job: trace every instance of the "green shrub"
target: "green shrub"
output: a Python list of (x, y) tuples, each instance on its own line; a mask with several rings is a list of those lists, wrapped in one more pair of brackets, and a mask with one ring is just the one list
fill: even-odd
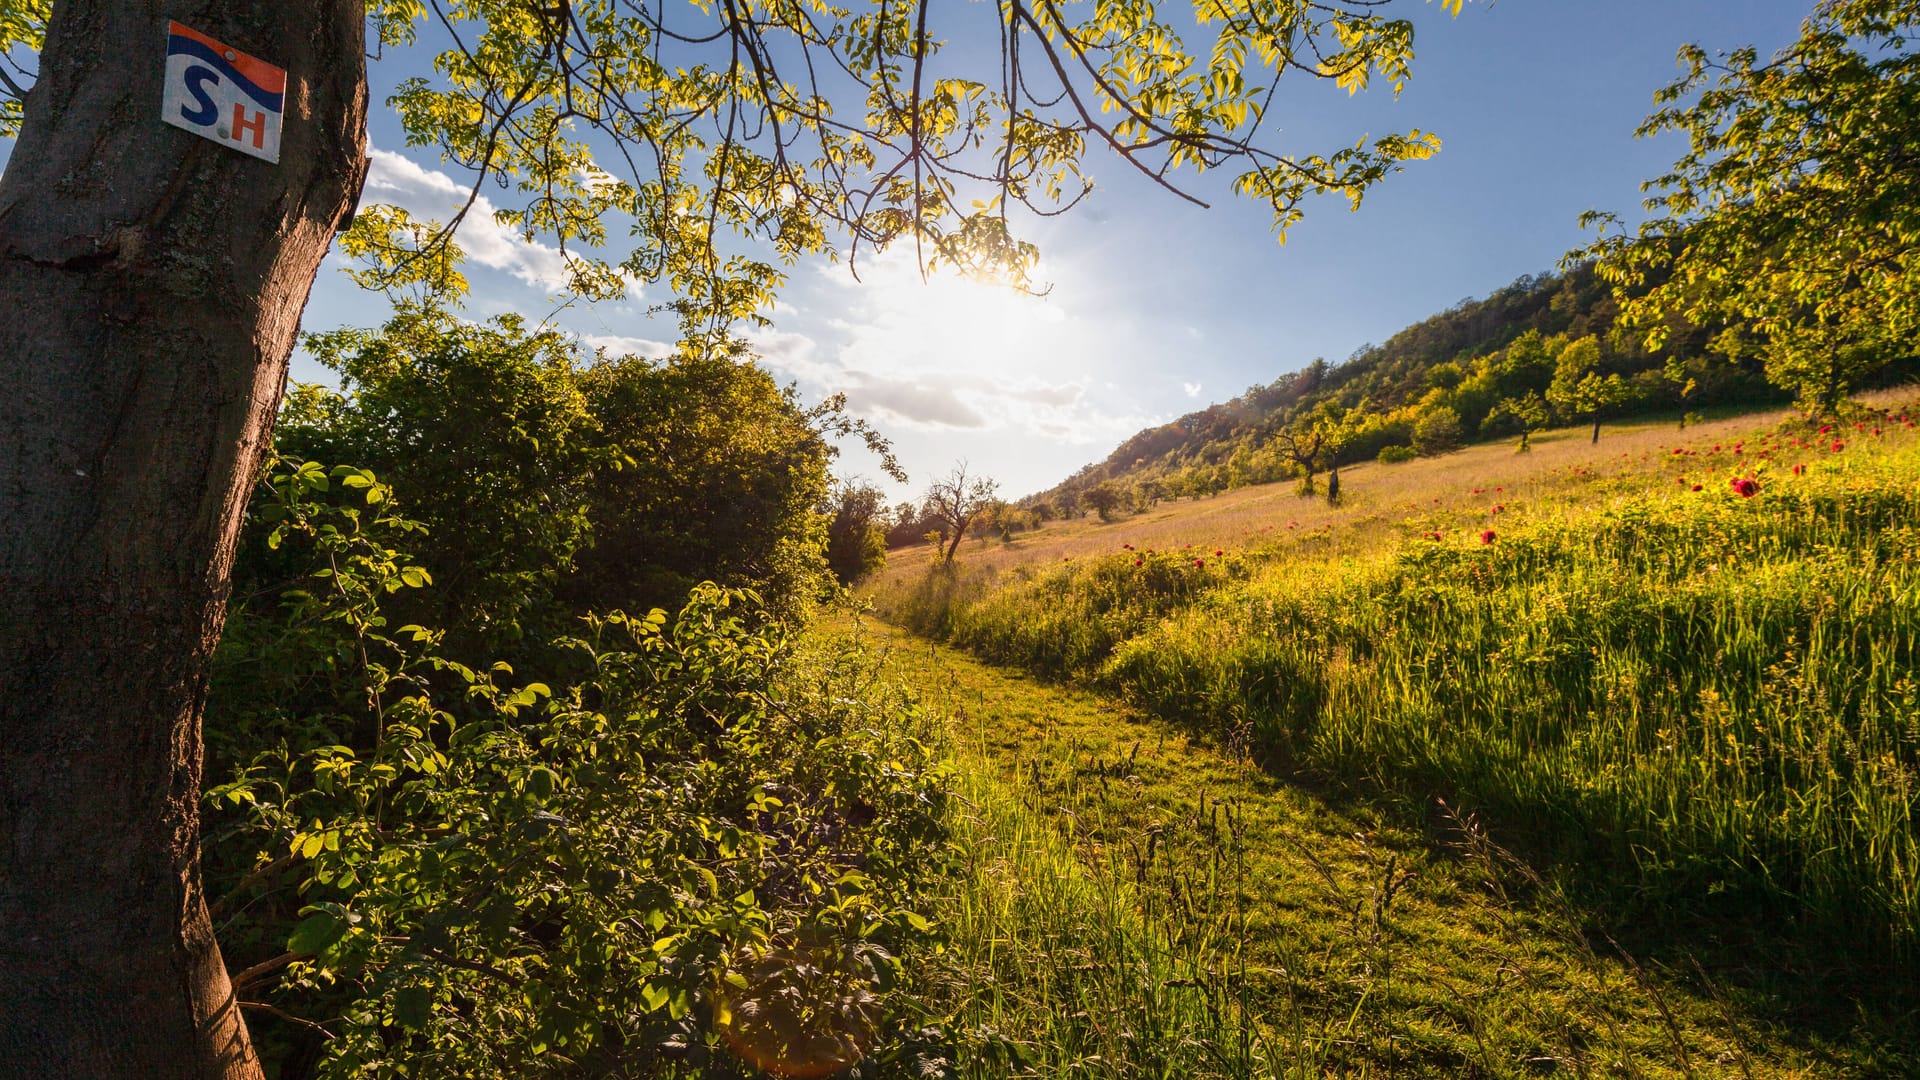
[(438, 631), (387, 624), (382, 605), (432, 581), (396, 544), (420, 534), (395, 514), (389, 491), (365, 471), (289, 462), (269, 477), (250, 511), (249, 538), (278, 559), (274, 582), (245, 581), (218, 653), (206, 720), (209, 772), (205, 875), (239, 998), (273, 1007), (253, 1014), (255, 1043), (271, 1063), (316, 1060), (318, 1076), (739, 1075), (745, 1064), (777, 1057), (826, 1065), (919, 1052), (906, 992), (935, 932), (918, 910), (951, 857), (942, 819), (947, 771), (910, 731), (918, 711), (852, 656), (799, 650), (749, 594), (700, 585), (680, 613), (589, 617), (577, 638), (555, 644), (565, 662), (543, 677), (445, 656)]
[(1395, 445), (1381, 448), (1376, 459), (1382, 464), (1396, 464), (1414, 460), (1419, 456), (1417, 451), (1411, 446), (1405, 445)]

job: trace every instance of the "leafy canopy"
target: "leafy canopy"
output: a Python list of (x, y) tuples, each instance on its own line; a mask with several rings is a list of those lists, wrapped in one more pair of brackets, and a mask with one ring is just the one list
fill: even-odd
[[(1338, 194), (1357, 207), (1367, 189), (1408, 161), (1432, 155), (1438, 138), (1414, 129), (1307, 154), (1269, 148), (1261, 130), (1288, 74), (1356, 92), (1381, 79), (1397, 93), (1410, 75), (1414, 28), (1378, 0), (1209, 0), (1165, 10), (1139, 0), (1001, 0), (993, 5), (813, 0), (592, 0), (556, 5), (517, 0), (375, 0), (368, 17), (382, 54), (431, 65), (389, 97), (410, 146), (435, 151), (471, 176), (475, 197), (489, 178), (514, 192), (495, 213), (500, 223), (561, 246), (576, 295), (618, 296), (633, 282), (667, 282), (689, 327), (712, 329), (768, 306), (784, 265), (810, 253), (858, 254), (907, 238), (924, 261), (1024, 280), (1037, 252), (1016, 234), (1018, 215), (1060, 213), (1088, 194), (1088, 148), (1102, 149), (1184, 198), (1190, 174), (1230, 167), (1234, 191), (1268, 204), (1282, 239), (1310, 195)], [(449, 229), (477, 203), (471, 197), (451, 222), (417, 222), (396, 207), (364, 207), (346, 241), (369, 285), (458, 284)], [(46, 0), (29, 0), (0, 14), (0, 57), (37, 52), (50, 11)], [(0, 69), (0, 138), (16, 131), (27, 73)], [(979, 47), (997, 42), (998, 63)], [(1456, 14), (1465, 0), (1439, 0)]]
[(1719, 351), (1735, 358), (1758, 354), (1775, 384), (1798, 391), (1808, 403), (1830, 409), (1857, 382), (1888, 360), (1906, 356), (1920, 320), (1920, 177), (1913, 133), (1920, 124), (1920, 59), (1911, 46), (1920, 19), (1920, 0), (1824, 0), (1804, 23), (1798, 41), (1764, 63), (1751, 47), (1717, 57), (1692, 44), (1679, 52), (1687, 73), (1655, 96), (1660, 107), (1637, 131), (1643, 138), (1676, 131), (1689, 138), (1689, 149), (1669, 173), (1643, 184), (1650, 219), (1628, 232), (1612, 214), (1588, 213), (1585, 223), (1601, 226), (1600, 239), (1569, 258), (1597, 258), (1600, 272), (1617, 286), (1625, 323), (1643, 332), (1649, 348), (1660, 348), (1676, 315), (1702, 328), (1745, 327), (1715, 339)]

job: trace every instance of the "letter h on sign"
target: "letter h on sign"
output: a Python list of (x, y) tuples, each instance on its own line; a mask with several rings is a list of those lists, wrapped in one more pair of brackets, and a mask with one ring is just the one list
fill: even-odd
[(286, 71), (245, 54), (177, 22), (169, 22), (162, 118), (165, 122), (259, 158), (277, 164), (286, 81)]

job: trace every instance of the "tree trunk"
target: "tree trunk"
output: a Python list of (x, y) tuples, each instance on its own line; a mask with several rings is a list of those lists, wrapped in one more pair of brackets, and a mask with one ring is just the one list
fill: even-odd
[[(56, 0), (23, 130), (0, 182), (0, 602), (0, 1077), (203, 1078), (260, 1075), (198, 883), (200, 720), (209, 654), (221, 630), (236, 531), (280, 398), (302, 308), (322, 257), (357, 196), (365, 167), (364, 7), (358, 2)], [(256, 160), (161, 122), (167, 17), (289, 70), (280, 164)]]
[(1596, 416), (1593, 421), (1592, 433), (1590, 443), (1597, 444), (1600, 435), (1601, 425), (1601, 418)]

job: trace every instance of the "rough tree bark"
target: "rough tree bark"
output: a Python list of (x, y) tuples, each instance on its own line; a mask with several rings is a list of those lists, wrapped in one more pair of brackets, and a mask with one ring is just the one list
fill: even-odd
[[(0, 1076), (119, 1078), (253, 1077), (259, 1073), (198, 886), (199, 722), (210, 652), (220, 633), (236, 532), (253, 474), (267, 443), (302, 309), (322, 257), (357, 196), (365, 169), (364, 6), (357, 0), (141, 0), (56, 0), (24, 126), (0, 183)], [(289, 70), (281, 163), (272, 166), (161, 123), (160, 104), (168, 16)]]

